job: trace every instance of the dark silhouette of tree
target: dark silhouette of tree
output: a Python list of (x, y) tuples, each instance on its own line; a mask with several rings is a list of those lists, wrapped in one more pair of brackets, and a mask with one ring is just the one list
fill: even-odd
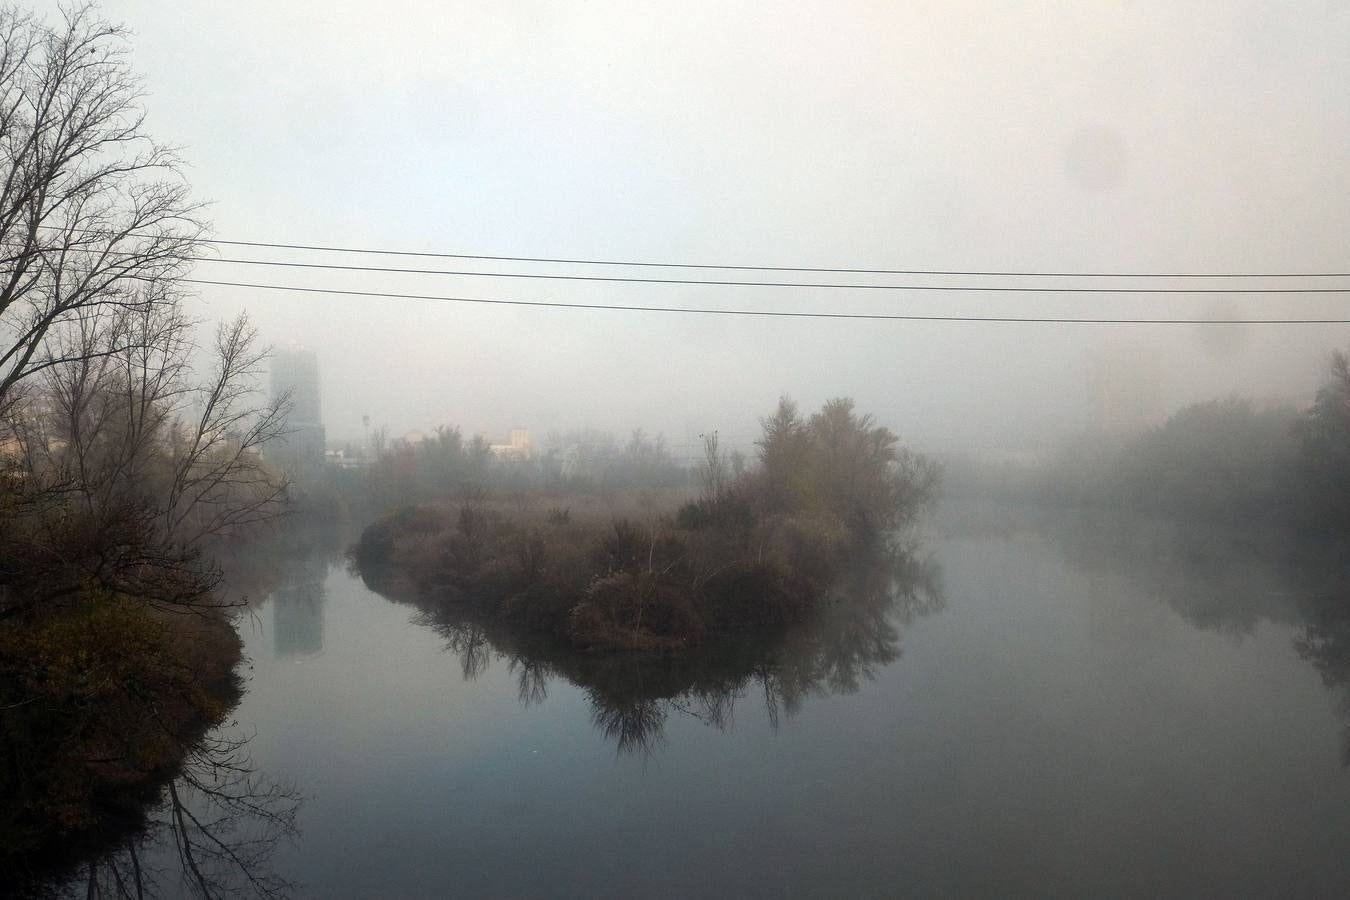
[[(297, 886), (273, 869), (273, 857), (280, 842), (296, 837), (296, 820), (303, 798), (295, 788), (258, 774), (246, 753), (247, 738), (215, 736), (193, 748), (185, 757), (180, 773), (168, 783), (158, 806), (152, 813), (144, 831), (113, 851), (91, 861), (58, 892), (63, 896), (98, 898), (164, 898), (195, 897), (204, 900), (232, 897), (282, 898), (290, 896)], [(172, 849), (171, 865), (156, 864), (167, 854), (149, 852), (156, 847)]]
[(1338, 350), (1332, 357), (1329, 380), (1319, 389), (1314, 404), (1299, 424), (1298, 432), (1301, 452), (1299, 471), (1304, 515), (1313, 522), (1329, 529), (1341, 530), (1350, 523), (1350, 357)]
[(940, 474), (936, 464), (902, 445), (894, 433), (876, 423), (870, 414), (859, 414), (851, 398), (833, 398), (808, 419), (802, 420), (793, 401), (783, 397), (774, 414), (761, 420), (763, 434), (759, 443), (760, 468), (751, 489), (767, 513), (832, 514), (858, 534), (873, 534), (898, 527), (934, 498)]
[(128, 67), (125, 30), (101, 20), (90, 3), (63, 8), (55, 25), (8, 6), (0, 9), (0, 411), (15, 401), (15, 388), (36, 373), (91, 355), (119, 353), (130, 345), (111, 331), (102, 341), (66, 340), (68, 336), (106, 330), (109, 322), (127, 313), (146, 312), (176, 301), (175, 279), (187, 269), (205, 231), (179, 172), (177, 154), (145, 133), (141, 84)]
[(285, 400), (267, 405), (258, 399), (257, 375), (267, 355), (245, 315), (218, 327), (211, 370), (198, 380), (189, 361), (188, 322), (174, 309), (135, 312), (115, 332), (135, 334), (133, 347), (106, 354), (83, 354), (47, 369), (35, 381), (31, 406), (14, 409), (0, 423), (24, 448), (13, 468), (17, 475), (0, 489), (23, 500), (0, 510), (0, 559), (11, 563), (0, 567), (0, 620), (30, 608), (73, 598), (92, 587), (170, 607), (209, 605), (219, 574), (200, 557), (211, 542), (243, 535), (284, 513), (288, 482), (261, 459), (261, 449), (284, 429)]

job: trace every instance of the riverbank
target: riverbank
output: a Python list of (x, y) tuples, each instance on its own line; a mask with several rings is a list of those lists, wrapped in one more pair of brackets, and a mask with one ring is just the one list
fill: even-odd
[(243, 648), (231, 618), (222, 609), (203, 609), (188, 613), (159, 611), (141, 602), (92, 596), (55, 609), (39, 609), (5, 621), (0, 630), (0, 739), (5, 744), (0, 776), (0, 878), (10, 884), (38, 883), (139, 828), (146, 810), (181, 763), (183, 756), (207, 731), (225, 719), (242, 694), (236, 672)]

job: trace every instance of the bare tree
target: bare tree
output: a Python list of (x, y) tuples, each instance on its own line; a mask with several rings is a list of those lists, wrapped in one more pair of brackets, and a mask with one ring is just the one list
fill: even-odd
[[(288, 481), (261, 458), (261, 448), (282, 432), (288, 405), (285, 397), (264, 404), (257, 379), (267, 354), (245, 314), (217, 327), (209, 375), (198, 381), (191, 364), (190, 324), (175, 301), (118, 313), (111, 322), (95, 322), (88, 312), (55, 351), (65, 359), (45, 369), (26, 391), (36, 399), (23, 414), (8, 417), (8, 426), (27, 448), (22, 457), (25, 492), (43, 498), (30, 504), (25, 526), (12, 531), (29, 536), (23, 569), (33, 576), (22, 604), (5, 604), (0, 616), (81, 590), (91, 584), (161, 604), (192, 605), (208, 601), (216, 573), (200, 564), (198, 553), (213, 539), (235, 537), (284, 513)], [(106, 341), (118, 344), (117, 353), (98, 352)]]
[(125, 30), (101, 20), (89, 4), (63, 7), (58, 24), (49, 24), (9, 6), (0, 7), (0, 411), (13, 402), (16, 384), (45, 369), (92, 355), (113, 355), (127, 348), (111, 332), (92, 344), (83, 332), (107, 314), (147, 311), (165, 298), (161, 286), (183, 275), (202, 239), (204, 227), (178, 170), (175, 150), (154, 141), (143, 131), (142, 86), (128, 68)]
[(713, 501), (721, 499), (725, 492), (728, 484), (727, 470), (728, 464), (726, 454), (719, 449), (719, 439), (718, 432), (714, 430), (700, 435), (703, 441), (704, 457), (701, 473), (705, 498)]
[(195, 390), (200, 414), (186, 428), (177, 425), (171, 439), (173, 478), (163, 505), (165, 532), (178, 543), (192, 547), (205, 538), (220, 536), (272, 519), (279, 513), (289, 485), (286, 479), (263, 464), (259, 451), (283, 433), (290, 404), (286, 394), (265, 405), (260, 400), (259, 377), (270, 350), (260, 345), (257, 332), (244, 313), (218, 327), (215, 338), (215, 369), (209, 381)]
[(25, 402), (16, 414), (5, 418), (12, 433), (21, 437), (26, 450), (24, 458), (32, 477), (69, 485), (80, 493), (88, 510), (111, 503), (114, 492), (146, 492), (153, 472), (166, 464), (159, 450), (166, 429), (190, 392), (190, 325), (175, 298), (162, 297), (131, 310), (82, 312), (65, 332), (52, 338), (45, 360), (58, 358), (27, 385)]

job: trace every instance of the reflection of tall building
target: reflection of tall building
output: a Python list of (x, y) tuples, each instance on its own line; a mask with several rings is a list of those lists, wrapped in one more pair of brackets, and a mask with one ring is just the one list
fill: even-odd
[(1100, 347), (1090, 362), (1089, 379), (1092, 426), (1099, 432), (1121, 434), (1136, 433), (1160, 424), (1166, 416), (1160, 354), (1156, 349), (1147, 345), (1116, 342)]
[(326, 562), (306, 559), (298, 562), (285, 584), (272, 594), (273, 638), (274, 656), (278, 658), (316, 655), (324, 650), (324, 613)]
[(275, 353), (271, 360), (271, 390), (274, 401), (289, 393), (290, 406), (285, 435), (268, 447), (268, 455), (293, 477), (302, 478), (318, 474), (322, 470), (325, 456), (325, 431), (322, 417), (318, 361), (315, 352), (296, 347), (289, 350)]

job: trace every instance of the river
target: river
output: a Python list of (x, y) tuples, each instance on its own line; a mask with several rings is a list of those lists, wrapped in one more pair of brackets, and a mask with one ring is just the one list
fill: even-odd
[[(295, 561), (278, 589), (245, 621), (247, 691), (235, 715), (254, 767), (303, 794), (292, 840), (280, 840), (269, 865), (304, 897), (1031, 895), (1348, 896), (1350, 887), (1350, 771), (1343, 766), (1347, 718), (1332, 646), (1315, 666), (1301, 591), (1276, 567), (1226, 549), (1151, 536), (1141, 541), (1021, 528), (1014, 519), (975, 527), (939, 525), (922, 542), (936, 581), (917, 602), (857, 620), (824, 638), (808, 635), (724, 678), (634, 667), (598, 675), (588, 662), (534, 664), (528, 647), (503, 647), (470, 628), (454, 628), (373, 592), (336, 557)], [(625, 694), (623, 678), (658, 682)]]

